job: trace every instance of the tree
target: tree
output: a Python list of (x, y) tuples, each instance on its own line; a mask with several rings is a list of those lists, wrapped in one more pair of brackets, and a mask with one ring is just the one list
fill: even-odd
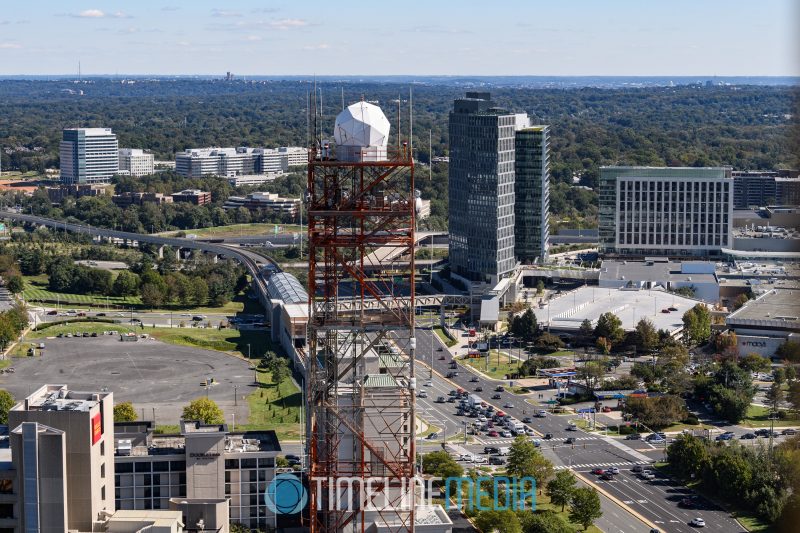
[(584, 319), (581, 324), (579, 328), (579, 336), (584, 343), (588, 343), (591, 338), (592, 338), (594, 330), (592, 323), (589, 319)]
[(600, 380), (602, 379), (605, 374), (605, 367), (598, 361), (588, 361), (583, 366), (576, 368), (576, 378), (584, 381), (585, 387), (591, 391), (596, 389)]
[(682, 369), (688, 365), (690, 360), (690, 356), (688, 351), (685, 346), (677, 344), (663, 347), (658, 354), (658, 365), (664, 367), (666, 372), (673, 372)]
[(613, 344), (617, 344), (624, 338), (625, 334), (623, 329), (621, 320), (614, 314), (610, 312), (602, 313), (597, 321), (594, 332), (594, 337), (604, 337)]
[(800, 413), (800, 381), (790, 381), (787, 397), (787, 399), (796, 414)]
[(7, 391), (3, 389), (0, 389), (0, 424), (7, 425), (8, 423), (8, 413), (10, 409), (14, 406), (15, 402), (13, 396)]
[(114, 281), (112, 288), (113, 294), (120, 296), (131, 296), (137, 294), (139, 287), (139, 276), (131, 271), (124, 270), (119, 272), (119, 273)]
[(522, 526), (525, 533), (574, 533), (574, 528), (563, 518), (554, 511), (544, 510), (538, 510), (535, 512), (527, 511), (519, 513), (521, 517)]
[(222, 410), (213, 400), (203, 397), (191, 401), (188, 405), (184, 407), (182, 419), (192, 421), (199, 421), (206, 424), (223, 423), (224, 419)]
[(114, 405), (113, 416), (114, 414), (114, 422), (132, 422), (138, 419), (136, 412), (131, 402), (122, 402)]
[(204, 279), (200, 277), (193, 277), (191, 281), (192, 289), (191, 287), (193, 301), (192, 303), (197, 306), (202, 306), (207, 304), (209, 290), (208, 285)]
[(633, 397), (626, 400), (626, 411), (646, 425), (659, 429), (670, 425), (685, 418), (688, 413), (683, 400), (677, 396), (673, 395), (660, 396), (640, 398)]
[(642, 318), (637, 324), (635, 328), (634, 335), (635, 342), (638, 350), (645, 353), (654, 350), (659, 345), (659, 336), (657, 331), (652, 322), (646, 318)]
[(514, 336), (531, 342), (538, 334), (538, 323), (535, 315), (531, 309), (527, 309), (525, 312), (518, 316), (515, 316), (510, 325), (511, 332)]
[(750, 372), (764, 372), (769, 370), (771, 366), (770, 360), (756, 353), (750, 353), (743, 357), (739, 361), (739, 366), (744, 369)]
[(423, 472), (444, 479), (450, 477), (454, 477), (458, 478), (463, 476), (463, 469), (446, 451), (436, 451), (422, 455), (422, 464)]
[(544, 292), (545, 287), (544, 283), (540, 278), (537, 283), (536, 287), (537, 291), (537, 295), (542, 295)]
[(536, 348), (549, 352), (553, 352), (561, 349), (565, 346), (563, 341), (557, 336), (549, 333), (542, 333), (539, 337), (535, 342)]
[(667, 455), (670, 466), (682, 479), (687, 479), (694, 475), (697, 475), (703, 472), (710, 459), (707, 446), (703, 440), (690, 435), (682, 434), (677, 437), (667, 449)]
[(733, 310), (737, 310), (743, 306), (749, 299), (748, 295), (746, 293), (742, 293), (735, 298), (733, 302)]
[(800, 363), (800, 342), (786, 340), (776, 351), (776, 355), (782, 359), (786, 360), (792, 363)]
[(271, 358), (268, 368), (271, 374), (271, 382), (277, 387), (291, 375), (287, 358), (276, 356)]
[(6, 283), (6, 287), (11, 293), (16, 294), (20, 294), (24, 288), (24, 284), (21, 276), (17, 275), (13, 275), (7, 279)]
[(595, 344), (598, 349), (605, 355), (610, 354), (612, 347), (612, 343), (605, 337), (598, 337)]
[(501, 533), (522, 533), (522, 526), (516, 513), (510, 509), (502, 510), (491, 510), (480, 511), (473, 520), (477, 528), (484, 533), (496, 532)]
[(515, 439), (510, 448), (506, 470), (509, 475), (517, 478), (532, 477), (536, 480), (537, 488), (540, 489), (553, 474), (554, 469), (552, 463), (543, 456), (535, 446), (527, 437), (520, 435)]
[(602, 516), (601, 503), (597, 492), (594, 488), (588, 487), (581, 487), (574, 490), (571, 502), (569, 515), (570, 521), (581, 524), (586, 530), (597, 519)]
[(710, 313), (707, 307), (703, 304), (699, 303), (684, 313), (683, 317), (684, 329), (684, 336), (687, 341), (694, 344), (701, 344), (708, 340), (711, 334), (711, 322)]
[(560, 470), (547, 484), (546, 492), (551, 501), (554, 505), (561, 505), (563, 512), (567, 504), (569, 504), (575, 489), (576, 481), (574, 474), (568, 470)]
[(163, 304), (166, 294), (157, 284), (149, 283), (145, 283), (141, 285), (141, 299), (143, 304), (151, 309), (159, 307)]

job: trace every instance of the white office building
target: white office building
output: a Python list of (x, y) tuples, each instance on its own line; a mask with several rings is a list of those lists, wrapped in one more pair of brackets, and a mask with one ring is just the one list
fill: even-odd
[(148, 153), (141, 149), (121, 148), (118, 153), (119, 169), (121, 173), (125, 172), (129, 175), (139, 177), (154, 174), (154, 158), (153, 154)]
[(61, 180), (64, 185), (106, 183), (119, 171), (119, 159), (117, 138), (110, 128), (71, 128), (63, 130), (62, 139), (60, 146), (60, 160)]
[(732, 248), (733, 182), (730, 167), (700, 168), (601, 167), (599, 197), (599, 225), (600, 247), (602, 253), (635, 256), (648, 256), (661, 255), (677, 257), (720, 256), (722, 248)]
[(307, 164), (307, 149), (299, 147), (283, 147), (274, 149), (241, 147), (235, 148), (212, 148), (189, 149), (176, 155), (175, 167), (178, 174), (187, 177), (197, 177), (214, 175), (229, 178), (262, 174), (278, 174), (287, 172), (290, 168)]

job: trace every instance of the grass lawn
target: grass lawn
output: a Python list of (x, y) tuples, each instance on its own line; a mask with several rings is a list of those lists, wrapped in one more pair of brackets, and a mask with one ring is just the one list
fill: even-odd
[(572, 525), (576, 531), (583, 531), (590, 533), (603, 533), (600, 529), (593, 525), (585, 530), (583, 529), (582, 525), (576, 524), (569, 521), (569, 507), (568, 505), (562, 513), (561, 506), (557, 506), (551, 503), (549, 497), (543, 493), (541, 494), (537, 494), (536, 501), (536, 511), (551, 511), (561, 516), (564, 520)]
[(59, 303), (63, 305), (92, 306), (94, 307), (105, 308), (107, 304), (112, 307), (127, 308), (134, 306), (141, 306), (141, 299), (137, 296), (123, 297), (111, 296), (107, 297), (98, 295), (87, 295), (53, 292), (47, 289), (47, 275), (39, 276), (25, 276), (23, 296), (26, 301), (30, 303)]
[[(187, 235), (192, 234), (201, 237), (223, 237), (246, 236), (271, 235), (275, 234), (275, 228), (276, 224), (270, 223), (249, 223), (247, 224), (235, 224), (223, 226), (183, 230), (183, 233)], [(291, 224), (278, 224), (279, 229), (279, 233), (291, 233), (300, 231), (300, 226)], [(161, 233), (158, 235), (173, 236), (180, 231), (170, 231)]]
[(441, 327), (434, 327), (433, 329), (442, 341), (447, 347), (451, 347), (457, 345), (457, 341), (449, 338)]
[(748, 514), (740, 513), (734, 513), (735, 517), (739, 522), (747, 531), (755, 533), (772, 533), (777, 530), (772, 525), (764, 522), (759, 518)]
[(490, 350), (488, 359), (488, 369), (487, 366), (487, 357), (464, 359), (462, 362), (495, 379), (505, 379), (505, 375), (514, 373), (518, 370), (519, 363), (516, 359), (512, 359), (504, 353), (497, 350)]
[[(757, 428), (770, 427), (772, 421), (768, 419), (769, 408), (761, 406), (752, 405), (748, 408), (747, 415), (740, 425), (747, 427)], [(800, 425), (800, 419), (787, 417), (783, 419), (777, 419), (773, 422), (775, 427), (795, 427)]]
[(258, 374), (259, 388), (247, 397), (250, 413), (247, 424), (236, 426), (242, 430), (273, 429), (281, 441), (290, 440), (299, 440), (301, 436), (302, 420), (302, 407), (303, 401), (301, 392), (291, 379), (284, 380), (279, 387), (271, 383), (271, 373), (259, 369)]

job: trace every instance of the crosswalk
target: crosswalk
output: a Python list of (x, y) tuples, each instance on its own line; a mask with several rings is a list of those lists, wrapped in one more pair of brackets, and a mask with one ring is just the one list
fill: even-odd
[(572, 470), (588, 469), (601, 468), (606, 468), (615, 466), (619, 467), (621, 466), (632, 467), (636, 465), (647, 465), (650, 463), (634, 462), (629, 462), (624, 462), (596, 463), (568, 465), (560, 465), (553, 467), (557, 470), (569, 469)]
[[(514, 442), (514, 438), (507, 438), (493, 439), (480, 439), (485, 444), (506, 444), (510, 445)], [(576, 437), (572, 438), (577, 442), (580, 441), (586, 441), (601, 440), (597, 437), (590, 436), (586, 437)], [(553, 439), (552, 442), (557, 443), (561, 443), (564, 441), (561, 439)], [(541, 437), (530, 437), (532, 438), (536, 438), (541, 440)]]

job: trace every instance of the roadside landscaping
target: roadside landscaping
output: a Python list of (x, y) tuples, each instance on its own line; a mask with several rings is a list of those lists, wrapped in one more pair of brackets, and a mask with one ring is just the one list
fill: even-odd
[(750, 405), (747, 411), (746, 417), (742, 420), (741, 425), (745, 427), (756, 428), (763, 428), (770, 427), (773, 422), (775, 427), (796, 427), (800, 426), (800, 418), (793, 417), (791, 411), (785, 410), (780, 411), (784, 414), (784, 418), (777, 418), (773, 421), (769, 419), (770, 408), (764, 406)]

